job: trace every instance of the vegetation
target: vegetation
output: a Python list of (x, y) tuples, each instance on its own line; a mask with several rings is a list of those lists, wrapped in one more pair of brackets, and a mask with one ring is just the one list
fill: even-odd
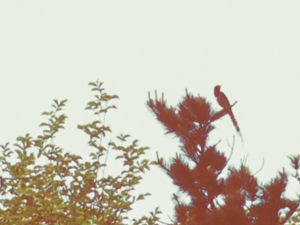
[[(93, 120), (86, 124), (77, 125), (79, 129), (87, 135), (90, 152), (88, 160), (84, 160), (82, 156), (67, 152), (55, 143), (57, 135), (64, 127), (67, 117), (63, 111), (67, 101), (54, 100), (51, 110), (43, 113), (46, 119), (41, 125), (42, 129), (41, 134), (34, 137), (29, 134), (18, 137), (15, 144), (1, 144), (0, 159), (0, 223), (4, 225), (50, 224), (57, 225), (71, 224), (78, 225), (121, 225), (125, 224), (140, 225), (154, 225), (159, 224), (182, 225), (297, 225), (300, 221), (300, 213), (296, 213), (299, 201), (286, 198), (284, 194), (289, 179), (293, 177), (299, 181), (300, 156), (289, 156), (294, 173), (290, 176), (285, 170), (281, 170), (278, 175), (263, 185), (244, 163), (237, 167), (228, 165), (234, 147), (233, 143), (229, 152), (221, 151), (217, 143), (210, 143), (209, 139), (217, 121), (227, 113), (223, 110), (215, 111), (203, 97), (186, 93), (182, 101), (175, 107), (168, 106), (164, 97), (149, 98), (147, 105), (166, 129), (167, 133), (173, 134), (180, 140), (182, 153), (177, 155), (168, 163), (158, 156), (156, 162), (145, 159), (146, 147), (140, 147), (137, 140), (132, 140), (128, 134), (121, 134), (112, 139), (112, 131), (105, 121), (105, 116), (116, 107), (112, 102), (119, 96), (107, 94), (101, 82), (91, 82), (89, 84), (94, 95), (94, 99), (87, 103), (86, 110), (92, 112)], [(167, 223), (159, 220), (160, 210), (157, 208), (147, 216), (136, 219), (127, 217), (136, 202), (144, 199), (149, 193), (138, 194), (135, 189), (142, 179), (143, 175), (153, 163), (161, 167), (179, 188), (180, 192), (174, 195), (176, 213), (174, 221)], [(111, 173), (107, 160), (108, 153), (123, 165), (122, 169), (116, 174)]]
[[(84, 160), (81, 156), (65, 151), (55, 143), (55, 138), (64, 127), (67, 117), (63, 112), (67, 100), (54, 100), (51, 110), (42, 114), (48, 118), (40, 125), (43, 129), (40, 135), (33, 137), (29, 134), (18, 137), (14, 145), (6, 144), (1, 146), (0, 166), (2, 171), (0, 179), (0, 191), (1, 195), (0, 202), (0, 223), (4, 225), (16, 224), (20, 225), (33, 224), (55, 224), (59, 225), (68, 224), (80, 225), (99, 224), (131, 224), (136, 225), (140, 224), (149, 225), (157, 224), (159, 212), (158, 208), (149, 215), (138, 219), (130, 220), (127, 215), (136, 201), (143, 200), (148, 193), (136, 195), (135, 188), (142, 180), (142, 174), (148, 170), (151, 162), (143, 157), (147, 148), (138, 146), (138, 140), (131, 140), (127, 133), (117, 136), (115, 141), (108, 141), (112, 134), (111, 128), (105, 124), (105, 115), (112, 109), (117, 108), (111, 102), (119, 96), (107, 94), (101, 83), (93, 81), (90, 85), (95, 98), (87, 104), (86, 110), (91, 111), (95, 118), (92, 122), (78, 126), (89, 138), (88, 144), (91, 148), (89, 160)], [(123, 170), (117, 175), (110, 175), (106, 163), (106, 157), (109, 153), (116, 156), (116, 160), (123, 164)]]
[[(256, 177), (244, 163), (237, 167), (229, 166), (230, 152), (232, 153), (234, 144), (232, 144), (230, 151), (221, 151), (218, 146), (218, 143), (209, 143), (209, 139), (213, 134), (212, 132), (215, 128), (215, 123), (227, 113), (223, 110), (216, 112), (206, 100), (200, 96), (194, 96), (190, 93), (186, 93), (185, 97), (176, 107), (168, 106), (164, 97), (149, 98), (148, 105), (159, 121), (164, 127), (168, 134), (172, 134), (180, 140), (182, 153), (177, 155), (168, 163), (158, 156), (157, 163), (170, 177), (175, 185), (179, 187), (180, 194), (174, 195), (174, 200), (176, 207), (176, 215), (174, 224), (189, 225), (278, 225), (285, 224), (297, 208), (299, 201), (288, 199), (284, 196), (289, 176), (285, 170), (280, 171), (277, 176), (265, 184), (261, 184)], [(295, 173), (295, 177), (299, 179), (298, 173), (299, 169), (299, 156), (290, 157)]]

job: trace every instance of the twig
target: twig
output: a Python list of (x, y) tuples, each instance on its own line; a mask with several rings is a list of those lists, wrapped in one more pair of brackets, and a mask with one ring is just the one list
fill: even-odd
[[(221, 110), (217, 112), (211, 117), (210, 122), (212, 122), (224, 116), (228, 113), (228, 111), (224, 109)], [(236, 100), (231, 106), (231, 109), (237, 102)]]
[(233, 134), (233, 139), (232, 144), (231, 146), (229, 142), (227, 142), (229, 148), (231, 149), (230, 154), (227, 161), (228, 162), (231, 158), (233, 154), (235, 143), (235, 137)]
[(163, 159), (159, 157), (158, 152), (156, 152), (157, 159), (156, 163), (169, 174), (170, 172), (170, 171), (165, 165)]
[(265, 160), (263, 159), (265, 158), (263, 158), (261, 166), (253, 175), (255, 176), (256, 175), (263, 169)]

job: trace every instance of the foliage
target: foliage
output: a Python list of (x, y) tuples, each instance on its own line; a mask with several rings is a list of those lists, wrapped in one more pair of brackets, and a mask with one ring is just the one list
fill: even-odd
[[(81, 156), (67, 152), (54, 143), (55, 138), (64, 126), (67, 117), (63, 112), (67, 100), (54, 100), (51, 110), (42, 114), (48, 119), (40, 125), (43, 129), (40, 135), (34, 137), (29, 134), (18, 137), (16, 143), (12, 146), (8, 143), (1, 146), (0, 164), (2, 172), (0, 180), (0, 223), (4, 225), (16, 224), (20, 225), (33, 224), (68, 224), (81, 225), (104, 224), (129, 224), (130, 220), (127, 215), (135, 202), (144, 199), (149, 193), (144, 193), (136, 195), (134, 191), (136, 186), (141, 181), (143, 173), (148, 170), (151, 162), (143, 157), (147, 148), (138, 146), (138, 140), (130, 140), (129, 135), (123, 134), (117, 136), (116, 141), (108, 141), (107, 137), (111, 135), (111, 128), (105, 124), (105, 115), (112, 109), (117, 108), (111, 102), (119, 96), (106, 94), (101, 82), (91, 82), (90, 85), (95, 98), (87, 104), (86, 110), (93, 112), (95, 118), (92, 122), (78, 126), (89, 138), (88, 144), (92, 149), (88, 160), (84, 160)], [(123, 168), (118, 175), (104, 174), (110, 168), (106, 164), (106, 158), (110, 151), (116, 154), (116, 160), (123, 164)], [(157, 208), (150, 216), (132, 221), (134, 225), (140, 224), (151, 225), (157, 224), (159, 211)]]
[[(292, 177), (294, 177), (300, 184), (300, 155), (291, 155), (293, 156), (289, 156), (290, 163), (294, 172), (292, 175)], [(300, 225), (300, 208), (298, 208), (296, 212), (295, 212), (291, 218), (286, 224), (287, 225)]]
[[(222, 110), (217, 112), (212, 109), (210, 104), (202, 96), (194, 96), (190, 93), (186, 93), (185, 97), (176, 107), (168, 106), (164, 97), (158, 98), (157, 95), (152, 99), (149, 95), (148, 106), (165, 129), (168, 134), (173, 134), (180, 140), (182, 153), (177, 155), (167, 164), (163, 159), (158, 156), (157, 163), (170, 177), (179, 188), (181, 194), (174, 196), (176, 215), (174, 224), (189, 225), (214, 225), (218, 224), (227, 225), (281, 225), (285, 223), (295, 211), (299, 202), (288, 199), (284, 196), (288, 180), (288, 176), (285, 170), (280, 171), (277, 176), (265, 184), (261, 184), (256, 177), (243, 162), (239, 167), (228, 166), (230, 156), (228, 156), (218, 148), (218, 144), (209, 144), (208, 140), (211, 136), (212, 132), (215, 128), (214, 123), (227, 114)], [(190, 200), (185, 200), (187, 195)]]

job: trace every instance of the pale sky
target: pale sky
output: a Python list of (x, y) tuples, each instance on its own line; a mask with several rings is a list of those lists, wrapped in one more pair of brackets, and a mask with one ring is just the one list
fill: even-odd
[[(178, 150), (178, 141), (171, 136), (165, 136), (162, 127), (146, 107), (147, 91), (164, 92), (170, 103), (177, 103), (183, 96), (186, 88), (195, 95), (200, 94), (217, 106), (213, 93), (213, 85), (220, 84), (231, 101), (239, 101), (233, 109), (243, 134), (244, 144), (237, 140), (231, 164), (237, 164), (248, 154), (247, 162), (253, 171), (259, 169), (264, 157), (265, 161), (263, 170), (258, 175), (263, 180), (272, 177), (282, 166), (288, 166), (287, 155), (300, 153), (300, 103), (299, 99), (300, 67), (300, 32), (299, 28), (300, 16), (300, 2), (296, 0), (281, 1), (275, 0), (212, 0), (200, 1), (157, 0), (145, 1), (138, 0), (100, 1), (54, 0), (50, 1), (36, 0), (18, 1), (0, 1), (0, 88), (1, 116), (0, 143), (2, 144), (28, 132), (35, 134), (42, 119), (40, 113), (48, 109), (53, 98), (69, 100), (67, 111), (69, 118), (66, 129), (58, 140), (67, 150), (84, 155), (86, 137), (76, 128), (76, 124), (86, 122), (87, 113), (82, 110), (91, 95), (86, 83), (98, 79), (104, 82), (106, 89), (111, 93), (119, 95), (120, 99), (116, 102), (118, 109), (109, 116), (116, 136), (119, 132), (125, 132), (140, 140), (141, 145), (150, 147), (148, 156), (153, 159), (157, 150), (161, 156), (170, 157)], [(154, 169), (148, 175), (141, 187), (152, 193), (152, 197), (141, 203), (139, 212), (143, 213), (159, 205), (166, 215), (172, 215), (171, 193), (175, 190), (171, 182), (162, 170)], [(216, 140), (221, 138), (227, 152), (226, 145), (235, 133), (229, 118), (225, 117), (217, 123)]]

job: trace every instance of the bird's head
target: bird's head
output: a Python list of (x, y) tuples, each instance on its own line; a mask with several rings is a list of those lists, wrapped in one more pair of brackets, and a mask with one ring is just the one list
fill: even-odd
[(219, 95), (221, 87), (220, 85), (216, 85), (214, 89), (214, 95), (217, 96)]

